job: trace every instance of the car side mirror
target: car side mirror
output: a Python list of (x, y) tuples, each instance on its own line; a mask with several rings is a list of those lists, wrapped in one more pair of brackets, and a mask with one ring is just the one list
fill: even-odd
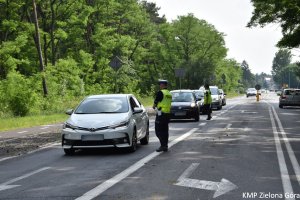
[(135, 107), (133, 110), (133, 114), (142, 113), (143, 111), (143, 109), (138, 107)]
[(70, 115), (72, 114), (74, 110), (72, 109), (68, 109), (65, 113), (65, 114)]

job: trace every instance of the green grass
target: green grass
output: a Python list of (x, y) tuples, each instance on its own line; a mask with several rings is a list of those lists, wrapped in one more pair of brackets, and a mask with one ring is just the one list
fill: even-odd
[(42, 125), (58, 123), (65, 121), (69, 116), (65, 114), (54, 114), (50, 115), (40, 115), (34, 116), (18, 117), (4, 118), (0, 118), (0, 131), (12, 130), (15, 129), (29, 127), (37, 126)]

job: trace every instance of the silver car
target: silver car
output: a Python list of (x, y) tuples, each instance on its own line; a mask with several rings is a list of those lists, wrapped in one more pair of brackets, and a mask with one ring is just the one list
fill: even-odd
[(144, 145), (149, 143), (149, 119), (145, 107), (131, 94), (108, 94), (106, 95), (95, 95), (87, 97), (80, 103), (76, 109), (67, 111), (67, 114), (71, 115), (69, 119), (64, 123), (62, 131), (62, 146), (66, 155), (72, 155), (78, 149), (111, 147), (124, 148), (132, 152), (136, 151), (138, 141)]
[(289, 88), (282, 90), (279, 100), (279, 108), (283, 108), (285, 106), (300, 106), (300, 89), (296, 89)]

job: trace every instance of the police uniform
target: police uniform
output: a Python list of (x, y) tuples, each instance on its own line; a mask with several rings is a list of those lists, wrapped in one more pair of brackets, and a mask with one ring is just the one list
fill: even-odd
[(206, 114), (208, 115), (207, 120), (209, 120), (213, 117), (211, 116), (212, 110), (211, 106), (212, 102), (211, 91), (210, 92), (209, 86), (207, 86), (204, 96), (204, 109)]
[[(153, 108), (157, 109), (156, 117), (155, 122), (155, 129), (156, 135), (159, 139), (161, 146), (155, 151), (159, 152), (164, 151), (168, 151), (169, 128), (169, 126), (171, 105), (172, 97), (171, 93), (165, 88), (164, 88), (157, 92), (156, 97), (154, 101), (154, 105)], [(162, 80), (158, 83), (167, 85), (167, 81), (166, 80)]]

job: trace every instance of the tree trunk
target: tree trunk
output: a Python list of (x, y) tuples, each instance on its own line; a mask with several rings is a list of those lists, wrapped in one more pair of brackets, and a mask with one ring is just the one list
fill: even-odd
[(36, 5), (35, 0), (32, 0), (33, 4), (34, 17), (35, 31), (35, 41), (38, 53), (40, 66), (40, 70), (42, 74), (42, 84), (43, 88), (44, 96), (47, 96), (48, 94), (48, 92), (46, 82), (44, 71), (44, 66), (42, 53), (40, 41), (39, 29), (37, 16)]

